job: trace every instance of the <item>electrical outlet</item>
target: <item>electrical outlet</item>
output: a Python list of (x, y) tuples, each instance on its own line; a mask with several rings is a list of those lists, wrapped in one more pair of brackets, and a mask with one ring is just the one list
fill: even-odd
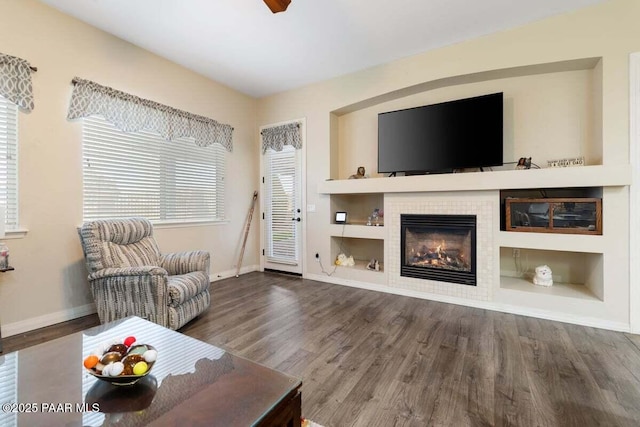
[(316, 253), (315, 256), (316, 262), (320, 262), (320, 258), (319, 253)]
[(513, 251), (513, 257), (515, 258), (519, 258), (520, 256), (520, 249), (518, 248), (514, 248)]

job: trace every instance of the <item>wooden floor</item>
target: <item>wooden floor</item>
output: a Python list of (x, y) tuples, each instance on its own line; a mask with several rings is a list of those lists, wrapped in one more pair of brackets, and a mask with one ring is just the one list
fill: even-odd
[[(303, 415), (326, 426), (636, 426), (640, 425), (640, 337), (626, 334), (344, 287), (270, 273), (252, 273), (213, 283), (212, 307), (206, 313), (180, 330), (188, 335), (303, 379)], [(98, 322), (94, 315), (23, 336), (5, 339), (5, 352), (86, 328)]]

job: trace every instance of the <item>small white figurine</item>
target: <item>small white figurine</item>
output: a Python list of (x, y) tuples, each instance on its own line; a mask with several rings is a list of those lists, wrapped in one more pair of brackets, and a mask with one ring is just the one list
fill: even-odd
[(355, 262), (352, 256), (347, 257), (344, 253), (340, 253), (337, 257), (335, 264), (341, 266), (347, 266), (351, 267), (355, 265)]
[(535, 285), (549, 287), (553, 286), (552, 272), (550, 268), (546, 265), (542, 265), (535, 268), (535, 275), (533, 279), (534, 286)]

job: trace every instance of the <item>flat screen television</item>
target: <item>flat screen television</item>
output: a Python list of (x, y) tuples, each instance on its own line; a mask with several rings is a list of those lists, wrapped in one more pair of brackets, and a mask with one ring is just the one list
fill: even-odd
[(402, 172), (409, 174), (452, 172), (456, 169), (498, 166), (503, 164), (503, 92), (396, 111), (382, 113), (378, 114), (378, 173), (393, 173)]

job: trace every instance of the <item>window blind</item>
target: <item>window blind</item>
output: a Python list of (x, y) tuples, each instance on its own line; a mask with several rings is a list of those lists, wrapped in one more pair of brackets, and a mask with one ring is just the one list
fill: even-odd
[(296, 237), (297, 222), (292, 220), (295, 216), (295, 205), (297, 188), (296, 183), (300, 182), (300, 177), (296, 176), (296, 151), (292, 146), (288, 145), (278, 152), (271, 149), (266, 151), (266, 188), (268, 205), (266, 211), (267, 228), (266, 257), (267, 261), (294, 265), (297, 264), (299, 250)]
[(83, 118), (83, 216), (85, 221), (106, 218), (137, 216), (144, 217), (155, 223), (217, 221), (224, 219), (224, 196), (225, 150), (219, 143), (204, 147), (197, 146), (191, 138), (182, 138), (169, 142), (156, 134), (145, 131), (125, 133), (99, 116)]
[[(5, 355), (0, 355), (0, 403), (18, 403), (18, 352), (13, 352)], [(10, 427), (18, 425), (17, 420), (18, 412), (6, 412), (2, 411), (0, 414), (0, 425)]]
[(18, 225), (18, 214), (17, 152), (18, 130), (18, 110), (17, 106), (0, 95), (0, 205), (6, 206), (5, 228), (8, 230), (16, 229)]

